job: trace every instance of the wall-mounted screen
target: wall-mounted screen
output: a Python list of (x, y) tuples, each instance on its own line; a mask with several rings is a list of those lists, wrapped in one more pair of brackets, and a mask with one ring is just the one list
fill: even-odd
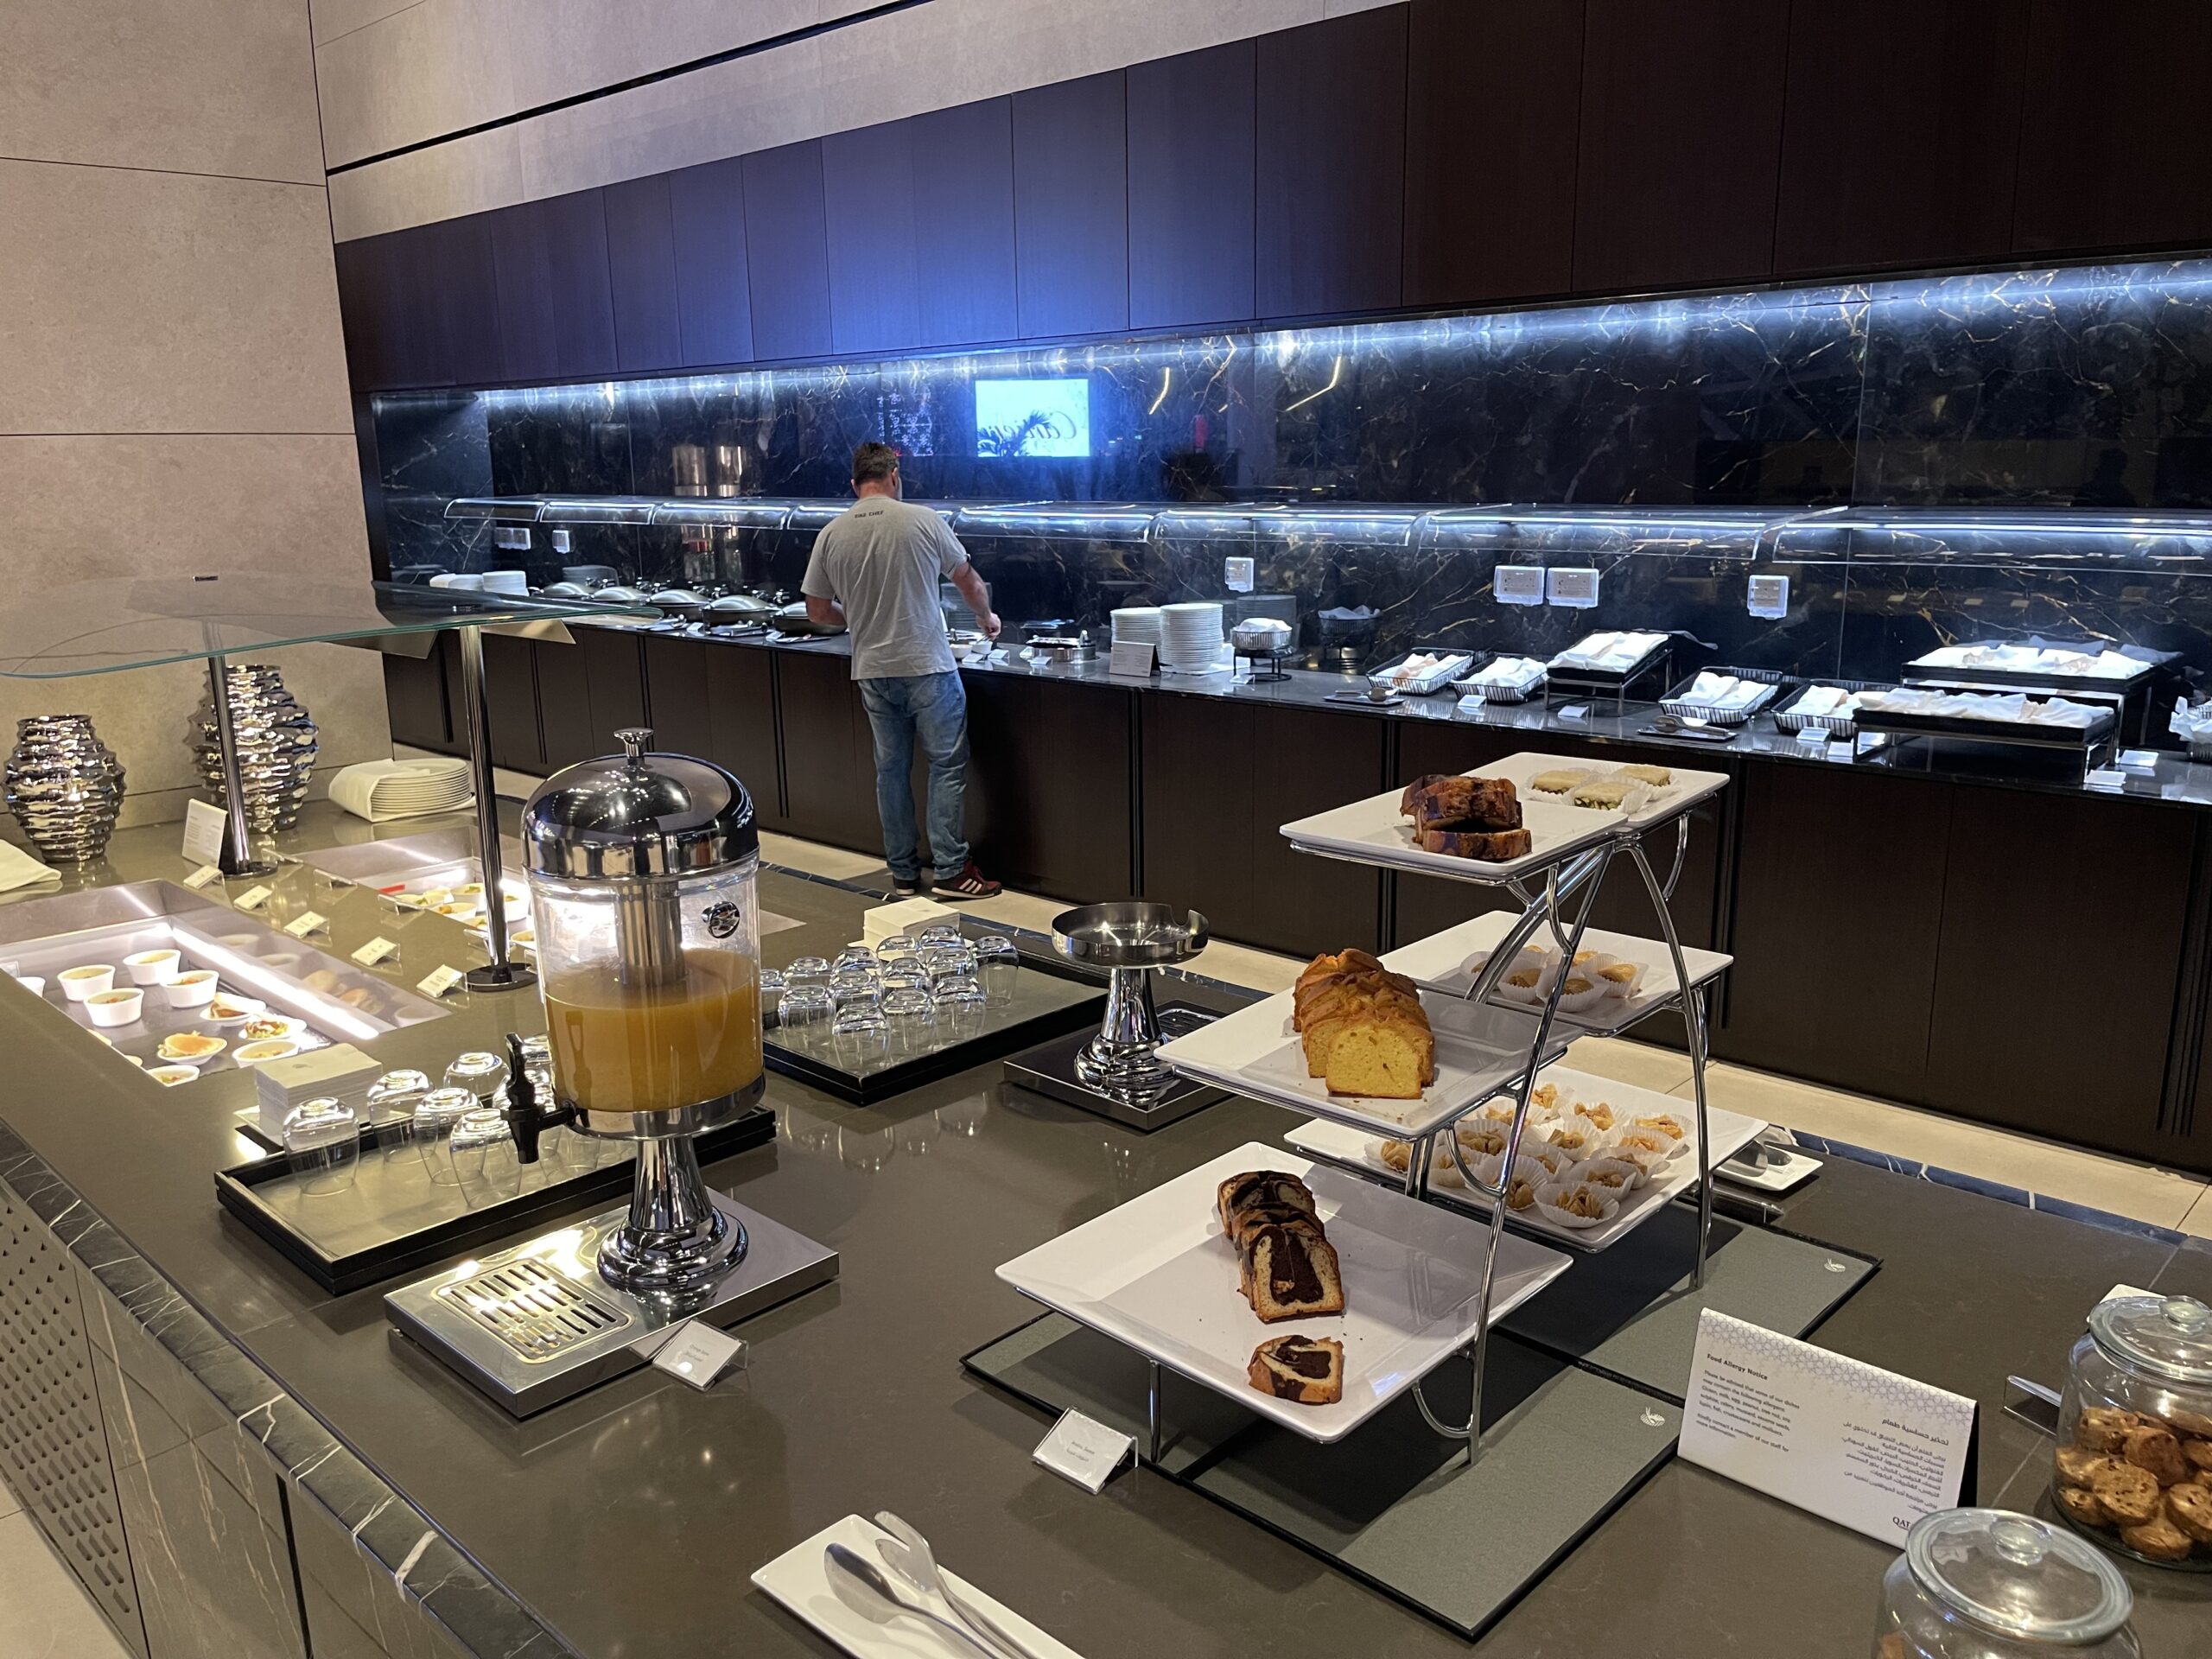
[(1046, 457), (1089, 457), (1091, 454), (1089, 379), (1081, 377), (1030, 378), (979, 378), (974, 382), (977, 456), (984, 458)]

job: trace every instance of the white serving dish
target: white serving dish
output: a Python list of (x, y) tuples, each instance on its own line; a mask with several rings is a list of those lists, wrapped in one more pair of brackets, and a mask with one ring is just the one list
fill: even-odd
[(46, 981), (41, 976), (10, 976), (16, 983), (23, 987), (35, 995), (42, 997)]
[[(1618, 1033), (1675, 1001), (1677, 988), (1672, 961), (1664, 942), (1591, 927), (1583, 933), (1581, 947), (1646, 965), (1636, 990), (1626, 998), (1605, 998), (1593, 1007), (1572, 1014), (1562, 1010), (1556, 1018), (1587, 1033)], [(1381, 958), (1385, 966), (1444, 995), (1463, 998), (1474, 982), (1465, 963), (1475, 952), (1493, 950), (1520, 918), (1512, 912), (1492, 912), (1393, 950)], [(1706, 984), (1733, 964), (1732, 956), (1686, 946), (1682, 953), (1694, 985)], [(1557, 955), (1558, 943), (1548, 928), (1541, 927), (1532, 942)], [(1529, 1005), (1493, 993), (1495, 1005), (1525, 1009)]]
[(173, 1087), (197, 1080), (200, 1073), (195, 1065), (181, 1062), (163, 1062), (156, 1066), (145, 1068), (147, 1076), (166, 1087)]
[(206, 1007), (213, 1001), (220, 988), (219, 976), (212, 970), (194, 969), (164, 982), (160, 988), (168, 1004), (172, 1009), (189, 1009)]
[[(1220, 1156), (999, 1267), (998, 1276), (1028, 1296), (1159, 1361), (1164, 1366), (1313, 1441), (1340, 1440), (1475, 1337), (1487, 1227), (1465, 1216), (1403, 1197), (1357, 1176), (1255, 1141)], [(1236, 1252), (1219, 1228), (1215, 1191), (1231, 1174), (1274, 1169), (1306, 1178), (1338, 1258), (1347, 1304), (1344, 1314), (1264, 1324), (1254, 1316), (1238, 1288)], [(1253, 1351), (1268, 1338), (1293, 1333), (1336, 1338), (1344, 1346), (1344, 1397), (1330, 1406), (1300, 1405), (1254, 1389), (1247, 1375)], [(1510, 1235), (1501, 1240), (1491, 1314), (1495, 1323), (1569, 1266), (1560, 1253)]]
[(1548, 867), (1625, 828), (1644, 828), (1670, 819), (1726, 786), (1726, 773), (1671, 767), (1672, 781), (1635, 810), (1582, 808), (1534, 791), (1529, 780), (1546, 771), (1573, 768), (1610, 773), (1618, 763), (1584, 757), (1523, 752), (1464, 775), (1509, 779), (1515, 784), (1532, 843), (1530, 853), (1518, 859), (1489, 862), (1427, 852), (1414, 842), (1412, 823), (1399, 812), (1402, 787), (1283, 825), (1280, 831), (1300, 850), (1459, 880), (1493, 884), (1522, 873)]
[[(761, 1567), (750, 1576), (752, 1582), (829, 1641), (861, 1659), (975, 1659), (976, 1651), (919, 1618), (902, 1616), (880, 1625), (847, 1606), (831, 1586), (826, 1573), (826, 1551), (830, 1543), (842, 1543), (871, 1564), (882, 1565), (877, 1544), (890, 1535), (857, 1516), (848, 1516)], [(940, 1563), (941, 1574), (964, 1601), (1045, 1659), (1082, 1659), (1078, 1655)], [(933, 1548), (957, 1554), (959, 1545), (932, 1541)]]
[(181, 953), (175, 950), (164, 948), (134, 953), (123, 960), (133, 984), (142, 987), (157, 986), (167, 982), (183, 970)]
[(84, 1005), (87, 1016), (94, 1027), (111, 1029), (136, 1023), (142, 1018), (145, 992), (142, 988), (128, 987), (95, 994), (85, 999)]
[[(1575, 1098), (1606, 1101), (1623, 1118), (1666, 1112), (1682, 1121), (1691, 1130), (1685, 1149), (1643, 1186), (1621, 1195), (1620, 1208), (1611, 1219), (1591, 1229), (1572, 1229), (1557, 1225), (1532, 1211), (1509, 1213), (1510, 1225), (1576, 1249), (1602, 1250), (1641, 1224), (1675, 1197), (1696, 1185), (1695, 1103), (1559, 1066), (1546, 1069), (1540, 1080), (1558, 1084), (1563, 1106)], [(1285, 1138), (1292, 1146), (1328, 1163), (1376, 1179), (1396, 1189), (1405, 1178), (1381, 1160), (1382, 1141), (1338, 1123), (1315, 1119), (1289, 1130)], [(1711, 1164), (1714, 1170), (1768, 1126), (1764, 1122), (1707, 1105)], [(1441, 1186), (1432, 1173), (1429, 1200), (1472, 1217), (1488, 1217), (1489, 1202), (1470, 1188)]]
[(56, 977), (66, 999), (73, 1002), (84, 1002), (92, 996), (112, 989), (115, 970), (111, 965), (85, 964), (62, 970)]
[[(1535, 1015), (1425, 991), (1421, 995), (1436, 1043), (1437, 1077), (1416, 1100), (1330, 1095), (1322, 1078), (1309, 1077), (1300, 1035), (1291, 1029), (1294, 995), (1287, 991), (1246, 1006), (1161, 1046), (1159, 1057), (1179, 1071), (1242, 1094), (1298, 1110), (1328, 1116), (1360, 1128), (1410, 1137), (1451, 1122), (1515, 1082), (1528, 1065), (1537, 1022)], [(1548, 1044), (1548, 1060), (1565, 1053), (1566, 1035), (1555, 1032)]]

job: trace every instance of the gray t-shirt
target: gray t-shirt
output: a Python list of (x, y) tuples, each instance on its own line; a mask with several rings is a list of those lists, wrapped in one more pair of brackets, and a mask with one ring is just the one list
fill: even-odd
[(968, 561), (964, 548), (938, 513), (887, 496), (872, 496), (858, 501), (818, 533), (801, 587), (804, 595), (836, 601), (846, 615), (852, 644), (853, 679), (928, 675), (955, 671), (938, 594), (939, 581), (955, 575)]

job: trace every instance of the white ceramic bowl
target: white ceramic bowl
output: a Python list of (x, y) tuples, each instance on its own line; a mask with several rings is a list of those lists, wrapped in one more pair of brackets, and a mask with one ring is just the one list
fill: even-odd
[(200, 1074), (198, 1069), (193, 1065), (178, 1063), (167, 1063), (146, 1069), (146, 1075), (165, 1086), (174, 1086), (196, 1080)]
[(25, 988), (32, 994), (42, 997), (45, 982), (43, 976), (14, 976), (16, 982)]
[(111, 965), (83, 965), (64, 969), (57, 977), (66, 997), (71, 1001), (82, 1002), (92, 995), (112, 989), (116, 969)]
[(219, 988), (219, 976), (213, 970), (197, 969), (185, 973), (164, 983), (161, 988), (168, 1007), (177, 1009), (191, 1009), (203, 1007), (213, 1001)]
[(96, 994), (86, 1000), (86, 1011), (94, 1027), (111, 1028), (136, 1023), (142, 1016), (145, 991), (143, 988), (133, 987)]
[(165, 984), (183, 969), (181, 952), (174, 949), (162, 948), (141, 952), (124, 957), (124, 963), (133, 983), (141, 987)]
[(232, 1051), (232, 1058), (239, 1066), (248, 1066), (289, 1058), (301, 1052), (298, 1044), (288, 1039), (279, 1039), (245, 1044)]

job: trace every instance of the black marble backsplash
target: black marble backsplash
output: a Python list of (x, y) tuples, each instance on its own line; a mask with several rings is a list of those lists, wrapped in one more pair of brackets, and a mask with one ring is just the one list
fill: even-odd
[[(537, 524), (528, 550), (494, 548), (489, 524), (445, 518), (453, 497), (706, 493), (836, 503), (854, 445), (873, 438), (901, 448), (908, 496), (963, 505), (957, 524), (1004, 615), (1100, 623), (1114, 605), (1224, 596), (1223, 559), (1249, 554), (1260, 591), (1295, 596), (1306, 643), (1319, 643), (1325, 611), (1373, 611), (1363, 647), (1376, 656), (1433, 642), (1541, 653), (1605, 625), (1680, 627), (1727, 662), (1878, 679), (1929, 645), (1961, 639), (2068, 639), (2157, 646), (2212, 672), (2212, 260), (1929, 278), (1545, 310), (466, 394), (404, 393), (375, 400), (391, 567), (399, 576), (522, 566), (538, 584), (588, 566), (652, 587), (677, 582), (796, 587), (819, 512), (778, 529), (571, 526), (565, 552)], [(1500, 607), (1491, 595), (1498, 563), (1594, 564), (1605, 572), (1596, 611)], [(1753, 567), (1791, 577), (1787, 615), (1750, 617), (1744, 587)]]

